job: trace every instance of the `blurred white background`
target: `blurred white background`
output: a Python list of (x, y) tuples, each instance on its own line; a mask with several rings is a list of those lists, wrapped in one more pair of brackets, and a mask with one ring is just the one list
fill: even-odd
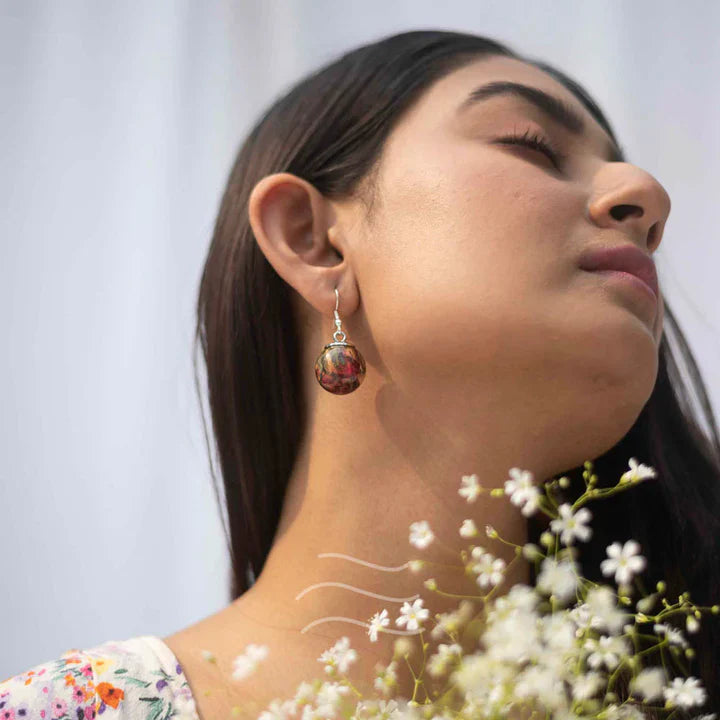
[(720, 179), (718, 77), (720, 73), (720, 4), (704, 2), (448, 1), (239, 1), (1, 1), (0, 11), (0, 320), (4, 334), (0, 362), (0, 679), (69, 650), (143, 634), (167, 635), (227, 605), (229, 565), (212, 487), (192, 373), (192, 341), (197, 285), (226, 176), (242, 138), (266, 106), (300, 77), (352, 47), (400, 31), (431, 28), (467, 31), (496, 38), (522, 53), (553, 63), (583, 84), (608, 115), (631, 161), (657, 176), (672, 197), (672, 210), (657, 259), (661, 285), (695, 352), (716, 408), (720, 408), (720, 310), (716, 274), (720, 265), (720, 232), (715, 217)]

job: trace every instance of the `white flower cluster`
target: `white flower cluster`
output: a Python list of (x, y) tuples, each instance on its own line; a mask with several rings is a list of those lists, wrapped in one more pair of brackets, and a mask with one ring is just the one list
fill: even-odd
[[(592, 514), (585, 504), (598, 496), (591, 462), (585, 462), (586, 492), (572, 504), (552, 501), (552, 487), (567, 487), (567, 482), (547, 483), (542, 494), (530, 471), (512, 467), (502, 489), (492, 490), (491, 496), (507, 495), (526, 517), (540, 511), (550, 516), (549, 530), (539, 539), (545, 550), (531, 543), (516, 547), (516, 556), (536, 564), (536, 585), (514, 584), (503, 596), (491, 597), (508, 570), (505, 561), (481, 545), (471, 545), (463, 567), (488, 594), (476, 598), (482, 605), (482, 625), (475, 652), (465, 654), (459, 635), (477, 609), (466, 598), (455, 612), (438, 614), (429, 635), (436, 640), (451, 638), (426, 658), (423, 644), (423, 668), (415, 676), (415, 690), (431, 678), (448, 682), (461, 702), (454, 705), (411, 699), (390, 696), (398, 686), (397, 660), (376, 668), (374, 687), (379, 697), (358, 699), (345, 675), (358, 658), (345, 635), (318, 658), (331, 679), (300, 683), (292, 700), (275, 699), (257, 720), (327, 720), (341, 717), (350, 720), (455, 720), (513, 718), (519, 709), (541, 709), (541, 714), (562, 720), (645, 720), (644, 708), (652, 706), (657, 713), (703, 706), (708, 695), (697, 677), (672, 677), (663, 659), (663, 667), (643, 666), (647, 649), (636, 655), (638, 637), (654, 638), (654, 648), (670, 656), (692, 657), (692, 651), (682, 631), (664, 620), (671, 615), (685, 612), (687, 632), (697, 633), (702, 609), (720, 613), (720, 607), (698, 608), (685, 592), (673, 606), (663, 598), (663, 608), (654, 615), (650, 612), (667, 588), (660, 581), (656, 592), (637, 601), (635, 610), (630, 610), (630, 585), (647, 564), (635, 539), (609, 544), (599, 570), (619, 588), (587, 581), (581, 576), (575, 544), (590, 540)], [(421, 597), (404, 603), (394, 623), (412, 635), (421, 635), (430, 614)], [(632, 458), (615, 488), (603, 490), (602, 497), (623, 491), (657, 474)], [(235, 678), (247, 677), (268, 650), (252, 644), (234, 661)], [(427, 520), (410, 524), (409, 543), (422, 551), (432, 544), (436, 537)], [(458, 492), (471, 505), (484, 490), (477, 475), (465, 475)], [(367, 627), (371, 643), (391, 624), (385, 607), (370, 617)], [(621, 700), (612, 687), (621, 669), (630, 674), (629, 697)], [(470, 539), (479, 535), (474, 519), (466, 518), (459, 527), (459, 536)], [(415, 573), (423, 567), (423, 560), (411, 560), (407, 567)], [(396, 640), (396, 650), (409, 648), (409, 636)], [(717, 720), (715, 713), (698, 714), (693, 720)], [(434, 577), (423, 582), (430, 591), (439, 590)], [(489, 524), (484, 533), (491, 540), (500, 536)], [(651, 622), (655, 635), (650, 637), (645, 626)], [(204, 650), (207, 661), (214, 661), (214, 655)]]

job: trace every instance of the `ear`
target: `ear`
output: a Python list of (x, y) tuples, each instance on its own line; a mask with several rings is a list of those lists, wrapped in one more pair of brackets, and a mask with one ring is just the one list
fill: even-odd
[(335, 306), (335, 286), (339, 294), (338, 310), (342, 318), (353, 313), (359, 303), (359, 294), (352, 269), (344, 255), (347, 245), (338, 225), (335, 208), (313, 185), (292, 173), (276, 173), (264, 177), (254, 186), (248, 201), (249, 222), (258, 245), (277, 273), (320, 313), (331, 316)]

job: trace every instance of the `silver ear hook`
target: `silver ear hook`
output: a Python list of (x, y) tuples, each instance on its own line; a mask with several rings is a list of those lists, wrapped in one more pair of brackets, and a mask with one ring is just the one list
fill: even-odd
[(339, 297), (337, 287), (335, 287), (334, 291), (336, 295), (336, 303), (334, 312), (334, 316), (335, 320), (336, 330), (333, 334), (333, 337), (336, 342), (345, 343), (346, 339), (346, 334), (342, 331), (341, 326), (341, 320), (338, 313)]

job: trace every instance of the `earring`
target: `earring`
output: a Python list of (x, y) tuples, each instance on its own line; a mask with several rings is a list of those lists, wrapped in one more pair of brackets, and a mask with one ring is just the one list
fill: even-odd
[(329, 392), (340, 395), (347, 394), (357, 389), (364, 379), (366, 371), (366, 366), (364, 358), (353, 344), (346, 342), (346, 335), (341, 329), (341, 320), (338, 314), (339, 294), (335, 287), (336, 303), (334, 313), (336, 330), (333, 334), (334, 342), (326, 344), (315, 362), (315, 375), (320, 385)]

